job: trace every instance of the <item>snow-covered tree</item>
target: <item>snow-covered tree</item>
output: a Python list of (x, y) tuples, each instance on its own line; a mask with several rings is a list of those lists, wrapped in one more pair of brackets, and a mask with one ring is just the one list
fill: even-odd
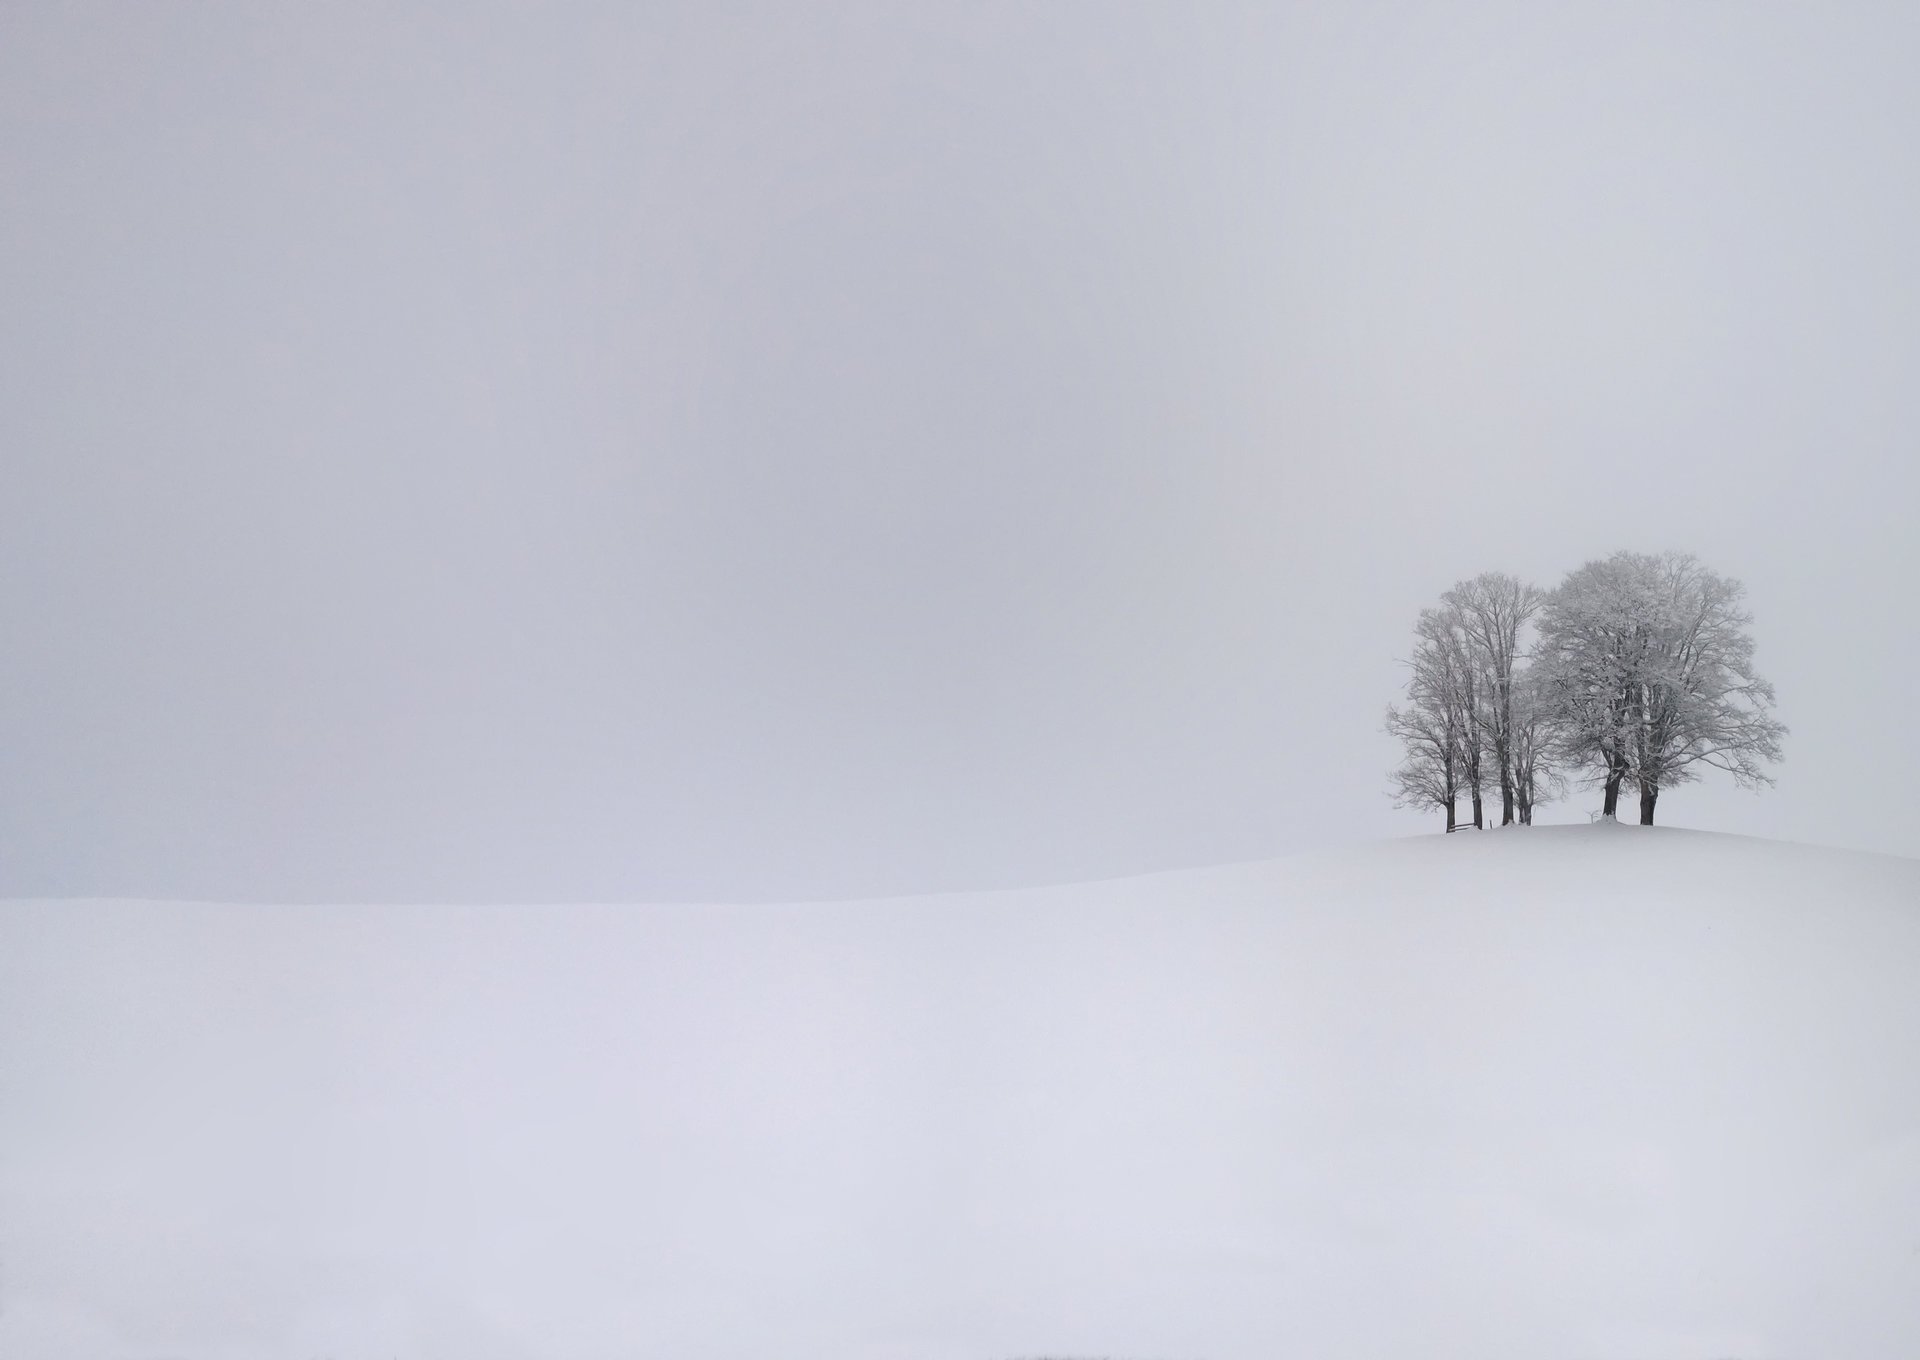
[(1623, 552), (1603, 561), (1590, 562), (1571, 573), (1548, 598), (1542, 612), (1535, 666), (1542, 698), (1552, 730), (1554, 752), (1568, 768), (1590, 770), (1603, 788), (1603, 814), (1615, 816), (1620, 787), (1626, 776), (1631, 704), (1650, 650), (1653, 592), (1643, 556)]
[(1717, 576), (1689, 555), (1623, 553), (1579, 567), (1549, 598), (1541, 617), (1540, 680), (1559, 755), (1571, 765), (1588, 769), (1603, 787), (1603, 813), (1615, 816), (1620, 786), (1630, 780), (1641, 792), (1641, 823), (1651, 825), (1660, 789), (1698, 777), (1701, 767), (1722, 768), (1747, 787), (1771, 784), (1761, 765), (1779, 759), (1784, 726), (1771, 717), (1774, 691), (1752, 668), (1753, 647), (1739, 583)]
[(1660, 789), (1696, 778), (1704, 767), (1724, 770), (1743, 787), (1756, 788), (1774, 783), (1761, 766), (1781, 759), (1781, 739), (1788, 729), (1770, 715), (1776, 698), (1772, 687), (1753, 668), (1754, 643), (1747, 630), (1753, 617), (1741, 607), (1745, 587), (1707, 569), (1690, 555), (1670, 553), (1660, 556), (1655, 569), (1661, 624), (1656, 634), (1655, 659), (1635, 706), (1635, 719), (1628, 747), (1629, 776), (1640, 790), (1642, 824), (1652, 824)]

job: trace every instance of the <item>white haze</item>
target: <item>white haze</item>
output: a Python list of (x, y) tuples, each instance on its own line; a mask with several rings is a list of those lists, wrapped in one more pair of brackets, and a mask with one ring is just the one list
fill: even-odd
[(1665, 792), (1661, 812), (1680, 824), (1916, 854), (1913, 596), (1920, 338), (1920, 12), (1907, 5), (336, 5), (7, 3), (0, 21), (0, 894), (332, 901), (793, 899), (1032, 884), (1221, 862), (1429, 828), (1382, 796), (1395, 751), (1379, 730), (1417, 610), (1460, 577), (1500, 568), (1543, 583), (1615, 549), (1688, 551), (1750, 586), (1760, 661), (1793, 731), (1779, 791), (1759, 798), (1709, 783)]
[(0, 1195), (0, 1354), (25, 1360), (626, 1360), (630, 1357), (971, 1360), (1034, 1356), (1490, 1360), (1908, 1360), (1920, 1341), (1920, 862), (1662, 829), (1576, 827), (1434, 837), (1260, 864), (1040, 890), (794, 907), (269, 908), (116, 901), (11, 904), (0, 909), (0, 1086), (8, 1100)]

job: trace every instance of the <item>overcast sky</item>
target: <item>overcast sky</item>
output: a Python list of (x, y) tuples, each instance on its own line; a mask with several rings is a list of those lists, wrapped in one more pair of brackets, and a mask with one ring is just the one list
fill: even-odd
[(368, 7), (6, 5), (0, 29), (0, 892), (310, 900), (802, 898), (1096, 878), (1434, 828), (1383, 794), (1395, 751), (1379, 729), (1416, 611), (1459, 577), (1501, 568), (1543, 583), (1614, 549), (1685, 549), (1749, 585), (1759, 662), (1793, 731), (1774, 793), (1688, 785), (1660, 800), (1672, 823), (1920, 855), (1915, 430), (1920, 427), (1920, 25), (1905, 7), (1193, 8), (1169, 6)]

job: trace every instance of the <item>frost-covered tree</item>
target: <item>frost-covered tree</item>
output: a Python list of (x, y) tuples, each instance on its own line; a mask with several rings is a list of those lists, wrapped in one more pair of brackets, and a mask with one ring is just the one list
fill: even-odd
[(1603, 814), (1616, 816), (1619, 791), (1627, 773), (1632, 702), (1650, 650), (1654, 595), (1644, 556), (1623, 552), (1603, 561), (1592, 561), (1571, 573), (1547, 599), (1540, 620), (1540, 638), (1535, 664), (1558, 758), (1570, 769), (1591, 771), (1603, 790)]
[(1502, 802), (1501, 825), (1513, 824), (1520, 807), (1516, 739), (1514, 694), (1525, 630), (1542, 603), (1540, 590), (1505, 573), (1489, 572), (1457, 584), (1441, 597), (1457, 632), (1473, 675), (1474, 714), (1498, 780)]
[(1565, 790), (1553, 753), (1554, 732), (1537, 671), (1529, 665), (1516, 671), (1511, 692), (1512, 731), (1510, 752), (1517, 820), (1524, 825), (1531, 825), (1536, 804), (1553, 800)]
[(1749, 615), (1739, 607), (1743, 587), (1708, 570), (1690, 555), (1621, 553), (1580, 567), (1549, 597), (1541, 616), (1538, 668), (1543, 699), (1553, 726), (1555, 750), (1570, 766), (1587, 769), (1603, 788), (1603, 813), (1616, 816), (1620, 788), (1631, 780), (1641, 793), (1641, 823), (1651, 825), (1660, 789), (1695, 778), (1703, 767), (1724, 769), (1746, 787), (1772, 783), (1760, 766), (1779, 759), (1784, 726), (1772, 718), (1773, 688), (1753, 671)]
[(1399, 806), (1434, 806), (1444, 811), (1449, 832), (1458, 824), (1457, 802), (1463, 794), (1471, 800), (1471, 825), (1484, 826), (1483, 794), (1486, 780), (1487, 748), (1484, 714), (1490, 700), (1483, 679), (1474, 664), (1469, 641), (1456, 609), (1451, 607), (1423, 610), (1416, 624), (1416, 646), (1410, 661), (1406, 708), (1388, 707), (1386, 730), (1401, 742), (1406, 756), (1392, 777)]
[(1414, 701), (1404, 708), (1388, 705), (1385, 730), (1402, 744), (1405, 753), (1401, 764), (1391, 774), (1396, 807), (1437, 808), (1444, 812), (1448, 832), (1456, 826), (1459, 789), (1458, 744), (1444, 717)]
[(1690, 555), (1669, 553), (1658, 558), (1653, 567), (1659, 623), (1655, 631), (1653, 657), (1635, 701), (1627, 751), (1629, 775), (1640, 792), (1641, 824), (1652, 824), (1660, 789), (1696, 778), (1704, 767), (1725, 770), (1743, 787), (1769, 786), (1774, 782), (1761, 766), (1781, 759), (1781, 739), (1788, 729), (1771, 716), (1775, 690), (1753, 668), (1754, 643), (1747, 630), (1753, 617), (1741, 607), (1745, 587), (1706, 568)]

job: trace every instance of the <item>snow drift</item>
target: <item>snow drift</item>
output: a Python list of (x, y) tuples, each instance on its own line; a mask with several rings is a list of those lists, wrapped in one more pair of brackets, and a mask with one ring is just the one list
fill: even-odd
[(1576, 827), (1428, 838), (1268, 863), (1032, 891), (780, 907), (288, 908), (114, 902), (10, 903), (0, 914), (0, 1355), (48, 1360), (436, 1360), (748, 1357), (992, 1360), (1041, 1355), (1267, 1360), (1272, 1356), (1655, 1360), (1920, 1354), (1920, 862), (1656, 828)]

